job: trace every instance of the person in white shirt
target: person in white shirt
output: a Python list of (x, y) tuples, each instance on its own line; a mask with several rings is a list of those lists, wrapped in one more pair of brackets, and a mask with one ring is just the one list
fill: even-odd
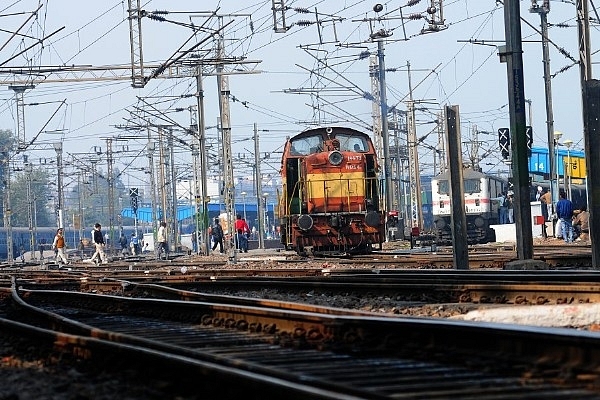
[(157, 261), (162, 258), (162, 252), (164, 249), (165, 257), (166, 259), (168, 256), (167, 233), (166, 230), (166, 222), (162, 221), (160, 224), (157, 234), (156, 257)]

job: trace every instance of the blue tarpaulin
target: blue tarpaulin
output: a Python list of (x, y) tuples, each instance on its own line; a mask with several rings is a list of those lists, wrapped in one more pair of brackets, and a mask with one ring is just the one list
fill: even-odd
[[(195, 206), (178, 206), (177, 216), (177, 220), (180, 221), (184, 219), (193, 217), (195, 212)], [(152, 222), (152, 207), (139, 207), (137, 210), (137, 217), (139, 221), (148, 222)], [(257, 204), (235, 204), (236, 213), (242, 214), (244, 210), (248, 213), (257, 213)], [(224, 207), (222, 204), (212, 203), (208, 203), (208, 209), (209, 215), (217, 215), (224, 211)], [(125, 218), (135, 218), (132, 207), (122, 208), (121, 216)], [(267, 204), (267, 211), (271, 214), (274, 209), (274, 204)], [(158, 209), (157, 212), (157, 217), (159, 221), (162, 217), (162, 210)]]

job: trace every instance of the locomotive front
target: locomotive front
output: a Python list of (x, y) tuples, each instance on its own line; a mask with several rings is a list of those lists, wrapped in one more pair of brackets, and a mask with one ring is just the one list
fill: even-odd
[(372, 250), (373, 245), (378, 244), (380, 248), (385, 237), (384, 230), (384, 214), (379, 208), (379, 196), (377, 175), (378, 167), (373, 145), (367, 135), (347, 128), (317, 128), (300, 134), (288, 141), (282, 162), (283, 191), (280, 203), (282, 242), (288, 248), (296, 250), (300, 254), (305, 254), (309, 250), (316, 254), (334, 254), (365, 253)]
[[(504, 180), (481, 172), (465, 169), (463, 173), (462, 192), (463, 190), (468, 242), (472, 244), (479, 243), (487, 243), (495, 240), (495, 232), (490, 226), (498, 223), (498, 205), (494, 201), (501, 193), (506, 184)], [(432, 210), (438, 244), (452, 244), (451, 219), (451, 206), (449, 174), (444, 173), (432, 180), (432, 197), (433, 205)]]

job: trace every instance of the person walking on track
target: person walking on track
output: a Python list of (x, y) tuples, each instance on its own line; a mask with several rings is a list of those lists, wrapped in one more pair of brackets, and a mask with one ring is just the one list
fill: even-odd
[(166, 222), (162, 221), (158, 230), (157, 235), (156, 258), (157, 260), (162, 259), (162, 253), (164, 250), (165, 258), (168, 258), (168, 248), (167, 239)]
[(93, 235), (92, 239), (96, 250), (94, 254), (92, 255), (91, 260), (92, 261), (96, 260), (96, 258), (99, 258), (102, 264), (108, 264), (107, 258), (104, 249), (105, 245), (104, 236), (102, 233), (100, 224), (96, 223), (94, 226), (94, 230), (92, 231)]
[(58, 228), (52, 245), (52, 249), (57, 251), (57, 255), (56, 260), (59, 264), (61, 261), (66, 265), (70, 264), (65, 253), (65, 240), (63, 234), (63, 228)]

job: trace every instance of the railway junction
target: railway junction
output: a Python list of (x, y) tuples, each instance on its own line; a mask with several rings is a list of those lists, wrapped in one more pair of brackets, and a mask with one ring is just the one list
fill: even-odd
[[(449, 1), (410, 2), (393, 11), (391, 3), (377, 4), (320, 2), (314, 12), (275, 0), (241, 13), (218, 1), (212, 12), (144, 10), (140, 1), (127, 1), (86, 15), (43, 1), (27, 12), (15, 12), (14, 4), (3, 10), (22, 20), (6, 24), (2, 72), (15, 101), (5, 98), (9, 130), (1, 129), (4, 227), (0, 232), (0, 252), (5, 246), (7, 263), (0, 265), (0, 399), (207, 399), (524, 399), (600, 399), (599, 246), (533, 240), (532, 222), (545, 215), (532, 215), (531, 182), (548, 185), (558, 200), (561, 180), (570, 198), (580, 177), (593, 189), (600, 184), (597, 160), (589, 155), (597, 145), (600, 86), (592, 77), (588, 1), (577, 4), (579, 62), (581, 91), (560, 90), (566, 105), (582, 104), (583, 126), (579, 130), (566, 106), (571, 134), (581, 135), (585, 150), (576, 156), (573, 139), (562, 140), (554, 129), (550, 93), (547, 22), (551, 3), (532, 0), (530, 12), (542, 18), (542, 32), (524, 33), (543, 41), (547, 131), (541, 152), (533, 151), (533, 112), (526, 123), (524, 82), (528, 81), (528, 97), (535, 93), (523, 72), (523, 44), (519, 1), (507, 0), (484, 12)], [(485, 34), (497, 31), (497, 14), (504, 14), (504, 43), (482, 58), (457, 52), (442, 56), (442, 36), (485, 17), (478, 29), (449, 40), (481, 44)], [(199, 256), (179, 249), (221, 241), (228, 232), (241, 246), (250, 235), (259, 241), (280, 236), (291, 253), (277, 249)], [(424, 62), (422, 48), (433, 49), (440, 64), (412, 84), (412, 74), (424, 72), (407, 64), (409, 94), (386, 88), (386, 65), (403, 65), (396, 55)], [(96, 246), (135, 243), (166, 248), (166, 256), (110, 254), (109, 262), (93, 263), (83, 241), (100, 221), (107, 226), (91, 235)], [(67, 95), (65, 83), (114, 81), (104, 94), (56, 99), (55, 113), (26, 113), (25, 106), (53, 103), (39, 86), (61, 85), (55, 94)], [(306, 52), (307, 62), (275, 46), (314, 24), (320, 37), (289, 46)], [(386, 243), (380, 251), (371, 252), (384, 242), (393, 211), (411, 232), (411, 242)], [(290, 88), (290, 66), (270, 61), (291, 61), (317, 79), (308, 87)], [(600, 237), (598, 192), (591, 190), (585, 197), (591, 212), (589, 232), (592, 242)], [(426, 242), (423, 200), (430, 200), (433, 228), (444, 231), (442, 243)], [(277, 93), (310, 94), (311, 121), (304, 117), (301, 103), (279, 100)], [(507, 66), (507, 83), (480, 68), (497, 55)], [(429, 45), (420, 41), (417, 52), (393, 51), (396, 43), (418, 37), (440, 37)], [(516, 242), (472, 246), (467, 244), (495, 242), (499, 235), (492, 227), (509, 224)], [(61, 265), (47, 248), (51, 247), (84, 246)], [(331, 104), (327, 97), (339, 89), (363, 104)], [(421, 169), (448, 179), (431, 179), (431, 200), (423, 195)], [(480, 127), (498, 128), (499, 141), (479, 140)], [(121, 53), (118, 38), (129, 38), (130, 65), (122, 65)], [(441, 97), (424, 107), (433, 90), (429, 78), (438, 80)], [(337, 56), (349, 56), (355, 65), (336, 72)], [(95, 113), (100, 98), (110, 98), (108, 114)], [(462, 144), (467, 122), (473, 135), (468, 153)], [(174, 29), (150, 29), (149, 21), (171, 24)], [(427, 22), (415, 33), (406, 32), (417, 19)], [(203, 89), (215, 77), (218, 93)], [(283, 146), (281, 163), (268, 161)], [(116, 86), (125, 78), (136, 91)], [(103, 25), (103, 33), (89, 33), (92, 25)], [(105, 66), (92, 66), (91, 51)], [(247, 87), (241, 75), (256, 75)], [(556, 214), (568, 227), (570, 215)], [(186, 119), (166, 115), (183, 110)], [(352, 75), (365, 79), (347, 86)], [(287, 76), (272, 87), (283, 70)], [(482, 165), (496, 166), (482, 174)]]
[(502, 244), (469, 247), (470, 268), (466, 272), (453, 269), (451, 248), (410, 247), (405, 243), (387, 243), (384, 251), (367, 256), (339, 258), (303, 258), (280, 249), (252, 250), (232, 264), (222, 255), (201, 256), (172, 253), (168, 260), (155, 260), (153, 256), (113, 257), (108, 265), (97, 265), (76, 260), (67, 266), (33, 263), (0, 267), (0, 345), (2, 369), (12, 384), (3, 384), (0, 393), (4, 398), (114, 398), (116, 389), (126, 398), (281, 398), (349, 399), (398, 398), (598, 398), (600, 394), (597, 377), (600, 342), (597, 306), (600, 301), (600, 276), (590, 268), (590, 245), (549, 241), (534, 248), (535, 260), (544, 263), (546, 269), (511, 269), (516, 257), (514, 246)]

